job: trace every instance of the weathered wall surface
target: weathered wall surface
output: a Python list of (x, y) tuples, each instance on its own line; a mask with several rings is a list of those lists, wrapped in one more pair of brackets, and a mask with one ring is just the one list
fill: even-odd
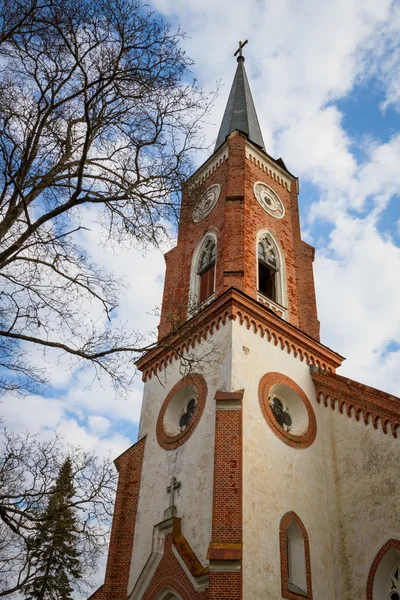
[(196, 428), (188, 439), (179, 447), (174, 450), (165, 450), (160, 447), (156, 438), (156, 422), (162, 404), (169, 391), (181, 378), (178, 362), (173, 363), (165, 373), (159, 373), (159, 380), (154, 376), (146, 382), (145, 386), (139, 436), (147, 435), (135, 533), (135, 539), (129, 586), (129, 590), (132, 589), (151, 552), (153, 526), (163, 520), (163, 513), (169, 502), (169, 497), (166, 490), (173, 475), (183, 484), (175, 497), (179, 516), (182, 517), (182, 528), (184, 535), (202, 563), (207, 565), (206, 556), (208, 545), (211, 539), (213, 472), (215, 424), (215, 392), (219, 389), (229, 389), (231, 374), (231, 322), (228, 322), (199, 346), (200, 353), (213, 345), (218, 347), (218, 358), (214, 355), (212, 362), (203, 364), (203, 375), (207, 382), (208, 392), (204, 411)]
[(233, 325), (233, 358), (232, 363), (233, 389), (245, 388), (243, 402), (243, 600), (275, 600), (281, 597), (281, 579), (279, 537), (279, 526), (281, 518), (289, 511), (294, 511), (304, 523), (310, 540), (311, 569), (314, 599), (335, 598), (333, 560), (331, 548), (331, 524), (328, 517), (325, 474), (324, 441), (317, 423), (317, 436), (310, 448), (300, 449), (292, 448), (280, 440), (272, 431), (264, 419), (258, 401), (258, 385), (261, 378), (267, 372), (280, 372), (290, 377), (300, 386), (309, 399), (315, 412), (319, 408), (315, 396), (315, 388), (310, 376), (309, 367), (298, 359), (235, 321)]
[[(399, 440), (370, 425), (325, 406), (316, 401), (315, 388), (307, 365), (235, 321), (233, 327), (232, 388), (237, 389), (244, 388), (243, 413), (243, 600), (255, 600), (261, 597), (272, 600), (281, 597), (281, 581), (279, 539), (279, 522), (287, 511), (293, 510), (303, 521), (309, 536), (313, 593), (314, 600), (350, 600), (365, 598), (367, 578), (374, 557), (383, 544), (390, 538), (400, 538), (399, 501), (400, 496), (399, 463)], [(261, 412), (258, 396), (258, 383), (266, 372), (280, 372), (294, 380), (306, 394), (313, 407), (317, 422), (317, 433), (315, 441), (309, 448), (301, 449), (292, 448), (283, 442), (272, 432)]]
[(378, 551), (389, 538), (400, 538), (400, 511), (399, 507), (400, 489), (399, 469), (400, 459), (400, 440), (392, 437), (389, 433), (385, 435), (380, 426), (376, 431), (372, 426), (348, 416), (321, 404), (316, 410), (322, 440), (326, 455), (329, 507), (329, 513), (336, 516), (337, 527), (332, 536), (335, 558), (335, 579), (337, 583), (336, 599), (351, 600), (355, 598), (365, 598), (367, 579), (371, 565)]

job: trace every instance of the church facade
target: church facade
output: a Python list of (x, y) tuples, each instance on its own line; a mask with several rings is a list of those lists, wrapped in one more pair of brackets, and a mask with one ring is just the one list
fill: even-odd
[(314, 248), (301, 240), (298, 204), (298, 181), (282, 161), (267, 155), (240, 50), (235, 77), (213, 154), (192, 177), (184, 188), (177, 245), (166, 254), (166, 273), (158, 346), (138, 362), (145, 383), (138, 441), (116, 460), (119, 478), (105, 580), (104, 584), (91, 596), (92, 600), (279, 600), (400, 600), (400, 486), (399, 465), (400, 399), (336, 374), (344, 358), (320, 342), (313, 276)]

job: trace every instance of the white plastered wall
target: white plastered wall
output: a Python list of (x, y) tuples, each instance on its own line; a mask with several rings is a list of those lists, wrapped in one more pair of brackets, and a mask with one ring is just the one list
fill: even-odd
[[(282, 515), (291, 510), (296, 512), (305, 525), (309, 537), (313, 594), (314, 600), (365, 600), (367, 578), (372, 562), (382, 545), (390, 538), (400, 539), (400, 480), (399, 475), (400, 441), (364, 423), (316, 402), (315, 388), (307, 364), (235, 321), (233, 325), (232, 389), (245, 389), (243, 404), (243, 600), (275, 600), (282, 598), (279, 541), (279, 526)], [(287, 375), (303, 389), (311, 403), (317, 419), (317, 435), (313, 444), (307, 449), (295, 449), (288, 446), (273, 433), (262, 415), (258, 398), (258, 383), (265, 373), (274, 371)]]
[(250, 330), (235, 321), (233, 325), (233, 358), (232, 362), (233, 386), (237, 389), (244, 388), (243, 409), (243, 600), (276, 600), (281, 597), (281, 577), (279, 539), (279, 529), (281, 518), (289, 511), (294, 511), (304, 523), (310, 540), (310, 551), (314, 600), (334, 599), (334, 578), (329, 521), (327, 515), (325, 472), (322, 437), (319, 432), (311, 447), (304, 449), (292, 449), (274, 434), (263, 417), (258, 398), (258, 385), (262, 376), (268, 372), (279, 372), (293, 379), (304, 391), (316, 412), (315, 390), (307, 364)]
[(182, 518), (182, 531), (201, 562), (206, 565), (206, 554), (211, 537), (213, 474), (215, 423), (215, 392), (220, 389), (230, 390), (231, 374), (231, 335), (232, 323), (228, 321), (198, 346), (196, 352), (203, 352), (209, 349), (218, 349), (209, 362), (203, 361), (201, 374), (206, 378), (208, 390), (204, 411), (197, 426), (188, 440), (175, 450), (165, 450), (159, 446), (156, 437), (156, 422), (162, 404), (169, 391), (183, 377), (179, 371), (179, 362), (175, 362), (164, 372), (158, 373), (158, 378), (154, 376), (145, 383), (139, 437), (147, 436), (143, 464), (131, 569), (128, 591), (132, 590), (151, 552), (152, 544), (153, 526), (163, 520), (163, 513), (170, 501), (166, 489), (173, 475), (182, 484), (175, 497), (177, 516)]
[(337, 587), (335, 598), (343, 600), (365, 599), (367, 579), (371, 565), (378, 551), (391, 538), (400, 539), (400, 479), (399, 475), (400, 455), (400, 440), (393, 438), (390, 432), (385, 435), (380, 426), (375, 430), (371, 423), (366, 426), (362, 418), (357, 422), (353, 416), (349, 419), (345, 410), (340, 414), (337, 407), (334, 411), (321, 404), (316, 411), (327, 459), (327, 477), (329, 484), (329, 513), (336, 516), (337, 528), (332, 540), (336, 559), (335, 563)]

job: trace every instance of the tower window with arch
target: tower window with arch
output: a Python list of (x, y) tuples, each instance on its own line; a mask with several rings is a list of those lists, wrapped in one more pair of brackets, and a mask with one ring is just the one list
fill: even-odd
[(282, 280), (282, 271), (278, 249), (271, 235), (265, 233), (259, 240), (257, 245), (258, 267), (258, 291), (265, 296), (274, 302), (279, 304), (283, 304)]
[(198, 288), (198, 298), (199, 304), (201, 304), (210, 298), (214, 294), (215, 288), (215, 274), (216, 252), (216, 244), (214, 238), (208, 237), (205, 241), (202, 249), (200, 253), (197, 269), (197, 274), (199, 279)]

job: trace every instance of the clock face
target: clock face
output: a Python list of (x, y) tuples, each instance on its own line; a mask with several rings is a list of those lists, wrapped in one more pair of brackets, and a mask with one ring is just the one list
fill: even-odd
[(283, 218), (285, 212), (283, 204), (278, 195), (266, 184), (259, 181), (254, 184), (254, 193), (258, 202), (267, 213), (274, 217), (279, 219)]
[(219, 198), (220, 194), (220, 184), (214, 184), (205, 191), (200, 198), (193, 212), (193, 220), (196, 222), (202, 221), (214, 208)]

